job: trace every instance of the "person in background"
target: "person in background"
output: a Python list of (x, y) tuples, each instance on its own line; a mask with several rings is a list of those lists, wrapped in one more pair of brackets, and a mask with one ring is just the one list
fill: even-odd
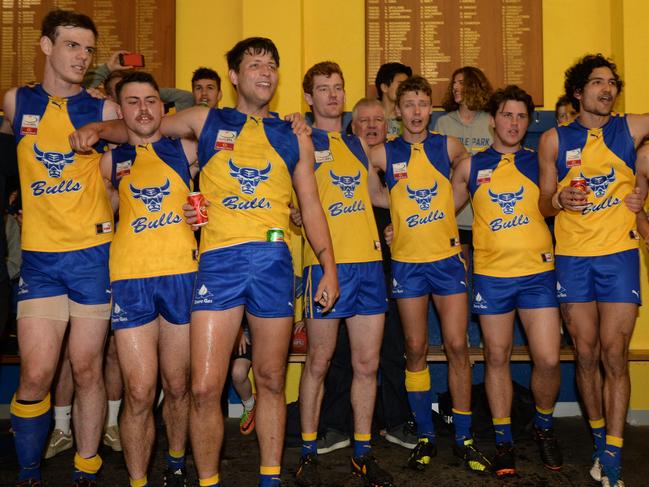
[[(110, 54), (107, 62), (88, 70), (82, 82), (83, 86), (87, 88), (96, 88), (104, 84), (112, 72), (136, 69), (132, 66), (119, 64), (119, 55), (130, 52), (126, 50), (118, 50)], [(165, 105), (165, 111), (170, 112), (181, 111), (194, 105), (194, 98), (192, 93), (188, 91), (175, 88), (161, 88), (161, 98)]]
[(577, 117), (578, 113), (574, 108), (568, 97), (566, 95), (562, 95), (557, 101), (555, 105), (555, 117), (557, 125), (570, 123)]
[[(489, 115), (483, 110), (492, 92), (491, 84), (480, 69), (472, 66), (465, 66), (454, 71), (449, 84), (442, 100), (442, 107), (446, 110), (447, 114), (440, 117), (435, 124), (434, 131), (441, 134), (455, 137), (463, 144), (469, 154), (474, 154), (490, 145), (493, 141), (492, 130), (489, 124)], [(471, 229), (473, 221), (473, 213), (469, 203), (458, 214), (456, 218), (460, 234), (460, 239), (463, 256), (467, 263), (471, 269), (471, 255), (470, 251), (472, 239)]]
[(380, 66), (375, 78), (375, 85), (378, 99), (382, 104), (386, 115), (387, 125), (387, 138), (399, 136), (402, 132), (402, 124), (395, 110), (396, 102), (396, 92), (400, 83), (412, 75), (412, 68), (397, 62), (390, 62)]
[(217, 108), (222, 97), (221, 84), (221, 79), (217, 72), (207, 67), (200, 67), (194, 71), (191, 81), (194, 105), (202, 105), (211, 108)]

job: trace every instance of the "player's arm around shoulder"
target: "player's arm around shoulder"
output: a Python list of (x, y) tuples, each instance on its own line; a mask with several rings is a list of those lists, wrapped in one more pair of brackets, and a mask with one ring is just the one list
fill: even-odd
[(126, 126), (120, 117), (119, 106), (114, 102), (110, 100), (105, 100), (103, 105), (101, 122), (93, 122), (83, 126), (73, 132), (69, 137), (69, 142), (72, 149), (77, 152), (82, 153), (86, 153), (92, 151), (93, 147), (99, 140), (104, 140), (116, 144), (124, 143), (128, 141), (128, 134)]
[(199, 170), (198, 159), (198, 153), (197, 155), (198, 146), (197, 141), (184, 138), (180, 140), (184, 153), (189, 165), (189, 169), (191, 178), (195, 177)]
[(639, 208), (636, 212), (636, 219), (638, 231), (642, 236), (645, 241), (645, 245), (649, 247), (649, 222), (644, 206), (649, 188), (649, 144), (644, 144), (637, 150), (636, 169), (636, 176), (635, 189), (640, 200)]
[(314, 171), (314, 150), (311, 138), (304, 133), (297, 135), (299, 147), (299, 160), (293, 173), (293, 183), (299, 203), (303, 223), (306, 235), (323, 269), (324, 273), (317, 290), (314, 299), (322, 305), (325, 312), (331, 309), (339, 295), (339, 288), (333, 248), (327, 222), (320, 201)]
[(114, 187), (112, 179), (112, 149), (102, 154), (99, 165), (102, 178), (104, 182), (105, 188), (110, 201), (113, 213), (117, 212), (119, 204), (119, 196), (117, 188)]
[(447, 150), (449, 158), (452, 168), (455, 169), (459, 162), (469, 156), (469, 154), (463, 144), (456, 138), (452, 136), (447, 136)]
[(368, 153), (370, 165), (379, 170), (386, 172), (387, 162), (387, 155), (386, 148), (384, 143), (373, 146)]
[(540, 191), (539, 200), (539, 209), (544, 217), (548, 217), (556, 215), (563, 207), (560, 200), (560, 193), (557, 192), (557, 172), (555, 163), (558, 153), (558, 135), (556, 129), (552, 128), (542, 134), (539, 144), (538, 156), (539, 172), (539, 187)]
[(638, 148), (646, 137), (649, 136), (649, 113), (644, 114), (627, 114), (627, 123), (632, 137), (633, 137), (636, 148)]
[(359, 138), (364, 152), (368, 158), (368, 188), (371, 201), (373, 206), (388, 209), (389, 207), (389, 196), (386, 187), (382, 184), (378, 174), (377, 169), (369, 160), (369, 153), (370, 149), (367, 145), (364, 140)]
[(459, 161), (455, 167), (452, 174), (451, 180), (455, 209), (456, 213), (465, 206), (469, 199), (469, 193), (468, 186), (469, 182), (472, 157), (467, 154), (464, 158)]
[(180, 111), (172, 115), (163, 116), (160, 128), (163, 135), (167, 137), (184, 138), (198, 140), (200, 136), (211, 109), (203, 106), (196, 106)]

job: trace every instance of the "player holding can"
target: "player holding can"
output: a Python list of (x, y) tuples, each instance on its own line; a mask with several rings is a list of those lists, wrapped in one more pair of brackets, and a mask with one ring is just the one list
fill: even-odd
[[(194, 457), (201, 487), (220, 486), (219, 457), (223, 439), (223, 419), (220, 402), (233, 348), (246, 311), (253, 342), (265, 344), (256, 348), (252, 358), (257, 394), (256, 430), (261, 453), (260, 486), (279, 486), (286, 413), (284, 393), (285, 372), (293, 318), (293, 271), (289, 249), (284, 242), (266, 242), (266, 232), (272, 228), (288, 228), (291, 191), (295, 188), (305, 224), (306, 234), (325, 273), (313, 297), (326, 311), (332, 308), (339, 294), (336, 270), (330, 237), (319, 199), (313, 171), (313, 146), (308, 133), (294, 134), (290, 124), (270, 115), (269, 105), (278, 84), (279, 53), (271, 39), (254, 37), (240, 41), (227, 54), (230, 80), (237, 89), (236, 109), (214, 109), (194, 107), (164, 118), (160, 127), (164, 136), (197, 138), (201, 190), (210, 204), (210, 221), (202, 230), (200, 263), (194, 297), (191, 327), (191, 358), (192, 398), (190, 412), (190, 431)], [(84, 150), (101, 135), (110, 140), (124, 141), (124, 125), (119, 123), (90, 125), (73, 135), (75, 146)], [(188, 222), (195, 223), (195, 212), (187, 205)]]
[[(543, 133), (539, 147), (540, 183), (541, 192), (539, 206), (544, 216), (555, 216), (557, 291), (563, 317), (575, 345), (577, 364), (577, 383), (594, 438), (592, 477), (606, 486), (621, 486), (621, 459), (624, 426), (630, 394), (628, 349), (640, 302), (638, 237), (633, 210), (640, 211), (642, 199), (634, 187), (636, 148), (649, 132), (649, 115), (621, 115), (611, 113), (623, 84), (612, 62), (599, 54), (585, 56), (565, 72), (565, 93), (579, 114), (576, 120)], [(576, 176), (585, 178), (590, 190), (586, 193), (569, 185), (570, 180)]]

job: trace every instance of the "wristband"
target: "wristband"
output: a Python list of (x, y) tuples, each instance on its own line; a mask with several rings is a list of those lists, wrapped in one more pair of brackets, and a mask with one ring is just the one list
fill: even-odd
[(561, 204), (559, 196), (561, 191), (557, 191), (552, 197), (551, 201), (552, 207), (556, 210), (560, 211), (565, 209), (563, 205)]

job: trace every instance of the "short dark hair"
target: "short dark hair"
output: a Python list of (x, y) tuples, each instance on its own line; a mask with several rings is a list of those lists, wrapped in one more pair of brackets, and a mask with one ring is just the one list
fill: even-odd
[(262, 37), (251, 37), (246, 39), (239, 41), (226, 55), (229, 70), (238, 71), (243, 58), (246, 53), (251, 53), (255, 55), (270, 53), (278, 68), (280, 63), (278, 50), (272, 40)]
[(76, 27), (86, 29), (92, 31), (96, 39), (98, 36), (98, 31), (93, 21), (89, 16), (73, 11), (57, 9), (51, 11), (43, 18), (41, 31), (41, 35), (49, 38), (54, 43), (58, 34), (57, 27)]
[(432, 103), (432, 90), (431, 86), (427, 80), (424, 77), (417, 75), (408, 78), (399, 84), (396, 94), (396, 103), (398, 107), (401, 98), (405, 93), (410, 92), (422, 92), (430, 97)]
[(463, 100), (469, 110), (474, 111), (483, 111), (493, 91), (492, 87), (486, 76), (479, 68), (471, 66), (464, 66), (454, 71), (451, 77), (442, 101), (442, 107), (448, 112), (454, 111), (459, 109), (459, 105), (455, 100), (453, 92), (453, 85), (456, 75), (463, 74)]
[(202, 79), (206, 79), (215, 80), (216, 84), (219, 91), (221, 88), (221, 79), (217, 72), (210, 68), (204, 67), (200, 67), (194, 71), (191, 80), (192, 86), (197, 81)]
[(105, 78), (103, 83), (104, 89), (107, 95), (111, 96), (115, 99), (117, 99), (116, 93), (109, 93), (109, 88), (110, 82), (116, 79), (122, 80), (129, 72), (128, 70), (114, 70)]
[(337, 74), (341, 77), (344, 87), (344, 79), (342, 71), (339, 65), (332, 61), (325, 61), (316, 64), (307, 71), (304, 76), (302, 85), (304, 93), (313, 94), (313, 81), (315, 76), (320, 75), (326, 76), (328, 78), (333, 74)]
[(393, 82), (394, 78), (397, 74), (405, 74), (408, 78), (412, 77), (412, 68), (404, 64), (397, 62), (389, 62), (380, 66), (375, 78), (375, 85), (378, 99), (382, 101), (382, 95), (381, 84), (386, 84), (388, 87)]
[(493, 117), (495, 117), (502, 104), (509, 100), (523, 102), (527, 109), (528, 116), (531, 117), (535, 109), (532, 97), (524, 90), (515, 85), (509, 85), (504, 88), (499, 89), (494, 92), (489, 99), (485, 107), (487, 112)]
[(555, 119), (558, 119), (559, 114), (558, 113), (559, 109), (564, 106), (568, 105), (572, 105), (572, 104), (569, 98), (564, 94), (564, 95), (560, 96), (555, 104)]
[(149, 84), (159, 93), (159, 89), (158, 85), (153, 76), (149, 73), (141, 71), (130, 71), (132, 72), (127, 72), (117, 84), (115, 88), (116, 94), (116, 98), (119, 103), (120, 99), (121, 92), (124, 86), (130, 83), (145, 83)]
[(590, 54), (586, 55), (577, 61), (578, 62), (566, 70), (564, 86), (565, 94), (575, 110), (580, 111), (580, 104), (578, 99), (574, 96), (576, 92), (582, 92), (593, 70), (600, 67), (606, 67), (610, 69), (616, 82), (618, 94), (622, 92), (623, 82), (618, 75), (616, 65), (610, 60), (606, 58), (600, 53), (594, 55)]

